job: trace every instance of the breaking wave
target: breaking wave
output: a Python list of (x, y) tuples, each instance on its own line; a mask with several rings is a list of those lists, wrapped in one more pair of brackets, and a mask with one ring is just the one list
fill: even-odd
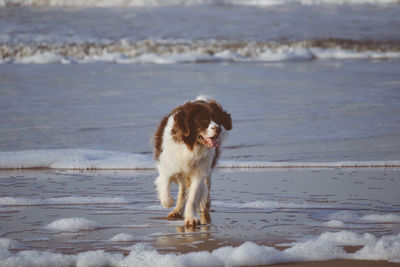
[[(131, 153), (84, 149), (54, 149), (52, 150), (30, 150), (11, 152), (0, 152), (0, 169), (32, 169), (39, 168), (60, 169), (83, 170), (107, 170), (111, 169), (128, 170), (154, 170), (156, 166), (154, 161), (150, 155), (136, 154)], [(386, 161), (354, 161), (332, 162), (245, 162), (221, 160), (218, 164), (217, 168), (241, 168), (245, 169), (268, 168), (335, 168), (339, 167), (350, 168), (362, 167), (362, 168), (385, 167), (400, 167), (400, 160)], [(23, 200), (18, 200), (16, 204), (28, 204)], [(49, 204), (56, 204), (59, 199), (48, 203)], [(86, 199), (90, 202), (98, 200)], [(38, 203), (34, 202), (33, 204), (45, 204), (47, 203)], [(118, 202), (122, 200), (110, 200)]]
[(323, 40), (313, 40), (289, 42), (240, 42), (215, 40), (187, 42), (145, 40), (137, 42), (122, 40), (116, 43), (92, 43), (48, 44), (4, 44), (0, 46), (0, 63), (38, 64), (43, 63), (82, 63), (107, 62), (127, 64), (142, 63), (168, 64), (185, 63), (220, 62), (271, 62), (325, 59), (352, 59), (356, 58), (373, 59), (383, 59), (400, 58), (400, 44), (395, 42), (360, 41), (337, 39), (325, 39)]

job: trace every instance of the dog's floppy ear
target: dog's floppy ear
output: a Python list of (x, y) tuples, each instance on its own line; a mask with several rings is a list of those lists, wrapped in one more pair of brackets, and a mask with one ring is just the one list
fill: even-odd
[(231, 115), (222, 109), (221, 105), (219, 104), (214, 100), (213, 99), (210, 103), (212, 109), (215, 114), (217, 114), (218, 121), (220, 122), (225, 129), (229, 131), (230, 130), (232, 129), (232, 122)]
[(184, 105), (178, 108), (175, 113), (174, 118), (174, 119), (179, 130), (183, 136), (188, 137), (190, 134), (190, 130), (189, 111), (189, 106), (192, 104), (189, 102)]
[(228, 113), (224, 111), (222, 112), (223, 114), (223, 119), (222, 124), (225, 129), (229, 131), (230, 130), (232, 129), (232, 122), (231, 115)]

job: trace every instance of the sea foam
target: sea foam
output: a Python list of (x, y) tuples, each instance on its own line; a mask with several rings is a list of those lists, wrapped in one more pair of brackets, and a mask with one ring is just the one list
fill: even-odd
[(110, 241), (115, 242), (129, 242), (134, 240), (134, 236), (130, 234), (120, 233), (116, 235), (111, 238)]
[(0, 152), (0, 169), (13, 169), (36, 168), (72, 169), (154, 169), (155, 166), (152, 160), (151, 156), (121, 152), (115, 152), (98, 150), (80, 149), (58, 149), (53, 150), (32, 150), (12, 152)]
[(87, 40), (83, 39), (76, 43), (63, 42), (42, 44), (34, 39), (29, 44), (16, 42), (16, 44), (11, 43), (3, 44), (0, 48), (0, 63), (31, 64), (56, 63), (89, 63), (104, 62), (126, 64), (148, 63), (161, 64), (195, 63), (212, 62), (259, 62), (304, 61), (318, 59), (395, 59), (400, 58), (399, 45), (395, 43), (390, 44), (383, 42), (374, 42), (334, 39), (309, 40), (286, 42), (252, 42), (217, 40), (213, 39), (192, 41), (164, 40), (152, 40), (132, 41), (123, 39), (112, 42), (99, 39)]
[[(149, 170), (154, 170), (156, 167), (155, 162), (150, 155), (138, 154), (123, 152), (83, 149), (52, 149), (48, 150), (32, 150), (9, 152), (0, 152), (0, 169), (25, 169), (40, 168), (63, 169), (90, 170), (88, 169), (99, 170), (105, 169)], [(347, 168), (366, 167), (400, 167), (400, 160), (384, 161), (354, 161), (332, 162), (254, 162), (220, 160), (217, 166), (219, 168), (241, 168), (245, 169), (262, 168), (330, 168), (343, 167)]]
[(347, 211), (341, 211), (333, 213), (328, 217), (333, 221), (342, 221), (351, 223), (358, 222), (362, 222), (383, 223), (400, 223), (400, 216), (396, 214), (391, 213), (383, 214), (375, 214), (361, 215), (360, 213), (349, 211), (345, 210)]
[(366, 215), (362, 217), (361, 216), (361, 220), (369, 221), (373, 222), (388, 223), (400, 223), (400, 216), (395, 214), (369, 214), (371, 215)]
[(122, 197), (96, 197), (74, 196), (69, 197), (65, 197), (47, 198), (48, 199), (42, 198), (33, 198), (11, 197), (0, 197), (0, 205), (5, 206), (27, 206), (48, 205), (79, 205), (102, 204), (129, 204), (135, 201), (129, 201)]
[(218, 201), (213, 201), (213, 206), (218, 207), (224, 208), (247, 209), (300, 209), (319, 208), (324, 207), (328, 207), (326, 206), (312, 204), (296, 203), (290, 203), (274, 201), (264, 201), (256, 200), (258, 201), (253, 201), (241, 203), (226, 202)]
[[(89, 251), (73, 255), (68, 255), (57, 253), (26, 250), (15, 253), (10, 252), (6, 246), (0, 253), (0, 265), (5, 266), (84, 266), (242, 266), (261, 265), (292, 262), (329, 260), (335, 259), (378, 260), (393, 262), (400, 262), (400, 235), (385, 236), (378, 238), (370, 234), (359, 234), (347, 231), (334, 232), (328, 232), (312, 239), (292, 243), (289, 248), (281, 250), (271, 247), (257, 244), (253, 242), (245, 242), (241, 245), (236, 247), (227, 246), (218, 248), (210, 252), (204, 251), (181, 254), (170, 253), (162, 254), (142, 243), (135, 244), (127, 257), (121, 254), (105, 252), (101, 250)], [(344, 245), (362, 247), (353, 253), (346, 252), (342, 247)]]
[(102, 227), (102, 225), (94, 221), (83, 218), (74, 217), (72, 218), (64, 218), (56, 220), (46, 226), (45, 228), (49, 230), (63, 232), (76, 232), (84, 230), (91, 230)]

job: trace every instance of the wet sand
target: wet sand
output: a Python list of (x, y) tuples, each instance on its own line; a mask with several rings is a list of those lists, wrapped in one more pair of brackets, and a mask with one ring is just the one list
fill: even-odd
[[(318, 241), (327, 234), (353, 235), (364, 241), (366, 232), (378, 240), (384, 237), (397, 236), (400, 232), (400, 207), (398, 189), (400, 185), (400, 168), (336, 168), (310, 169), (217, 169), (213, 174), (211, 223), (194, 228), (184, 228), (182, 220), (169, 221), (164, 218), (169, 213), (158, 202), (153, 184), (157, 173), (153, 171), (92, 171), (42, 170), (0, 171), (1, 194), (0, 201), (0, 238), (15, 241), (18, 245), (5, 247), (12, 253), (23, 251), (48, 251), (65, 255), (76, 255), (90, 251), (102, 250), (107, 253), (129, 255), (136, 244), (143, 244), (162, 254), (182, 255), (194, 252), (205, 251), (212, 253), (225, 246), (238, 247), (249, 241), (255, 244), (272, 248), (285, 253), (296, 244), (308, 244), (307, 240)], [(328, 261), (322, 261), (330, 252), (326, 255), (313, 257), (313, 261), (280, 264), (276, 266), (390, 266), (399, 265), (385, 261), (357, 261), (340, 259)], [(337, 243), (338, 236), (328, 237), (329, 245), (344, 249), (347, 256), (355, 256), (369, 242)], [(66, 224), (65, 228), (52, 228), (48, 226), (57, 221)], [(82, 219), (77, 226), (67, 222), (72, 218)], [(115, 238), (122, 233), (129, 238)], [(305, 251), (312, 256), (312, 247)], [(172, 187), (174, 196), (177, 187)]]
[(290, 263), (282, 264), (270, 265), (268, 266), (291, 267), (318, 267), (322, 266), (327, 267), (382, 267), (392, 267), (399, 266), (400, 264), (396, 263), (391, 263), (380, 261), (369, 261), (363, 260), (365, 261), (347, 260), (334, 260), (330, 261), (326, 261), (308, 262)]

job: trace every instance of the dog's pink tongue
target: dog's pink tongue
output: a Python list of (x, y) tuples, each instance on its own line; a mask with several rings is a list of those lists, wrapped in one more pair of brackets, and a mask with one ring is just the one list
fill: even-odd
[(218, 138), (206, 138), (208, 146), (211, 147), (219, 147), (220, 145), (220, 143)]

